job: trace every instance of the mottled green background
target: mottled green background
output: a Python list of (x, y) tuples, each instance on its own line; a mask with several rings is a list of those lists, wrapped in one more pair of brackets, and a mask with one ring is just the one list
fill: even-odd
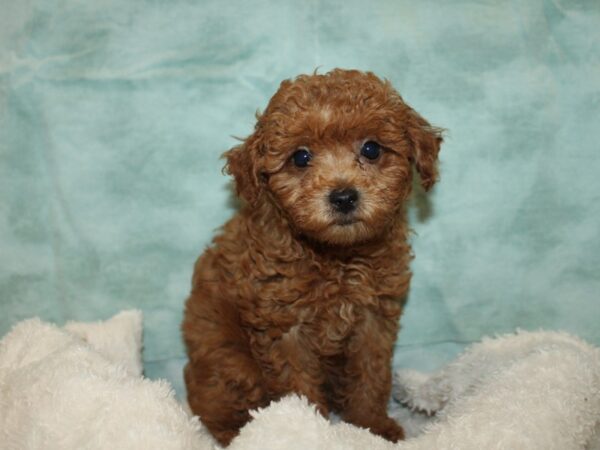
[(448, 129), (441, 157), (442, 180), (428, 200), (419, 197), (411, 208), (415, 274), (394, 364), (429, 370), (452, 358), (464, 345), (487, 335), (520, 329), (564, 329), (600, 345), (600, 1), (323, 1), (221, 1), (0, 0), (0, 335), (21, 319), (36, 315), (61, 323), (67, 319), (98, 320), (126, 308), (141, 308), (145, 314), (145, 363), (148, 376), (169, 378), (181, 392), (181, 367), (185, 359), (178, 329), (194, 260), (216, 230), (233, 212), (227, 178), (222, 175), (219, 155), (252, 130), (255, 109), (263, 108), (281, 80), (296, 74), (339, 67), (371, 70), (393, 82), (405, 99), (434, 124)]

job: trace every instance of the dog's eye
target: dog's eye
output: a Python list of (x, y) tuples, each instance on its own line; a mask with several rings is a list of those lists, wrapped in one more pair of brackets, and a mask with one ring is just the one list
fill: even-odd
[(368, 141), (363, 144), (360, 152), (362, 156), (370, 160), (374, 161), (380, 156), (381, 152), (381, 146), (377, 142), (373, 141)]
[(294, 164), (298, 167), (304, 167), (308, 166), (309, 161), (313, 158), (311, 154), (308, 150), (304, 149), (298, 149), (292, 156), (292, 160)]

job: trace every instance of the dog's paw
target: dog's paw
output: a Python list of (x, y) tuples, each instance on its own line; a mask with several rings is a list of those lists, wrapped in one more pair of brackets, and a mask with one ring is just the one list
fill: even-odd
[(404, 429), (394, 420), (392, 418), (386, 417), (376, 424), (371, 426), (370, 429), (371, 432), (382, 437), (387, 440), (393, 442), (397, 442), (405, 438)]
[(239, 435), (240, 430), (236, 428), (237, 429), (217, 430), (219, 431), (214, 430), (212, 431), (213, 435), (217, 441), (221, 446), (226, 447), (230, 444), (233, 439)]

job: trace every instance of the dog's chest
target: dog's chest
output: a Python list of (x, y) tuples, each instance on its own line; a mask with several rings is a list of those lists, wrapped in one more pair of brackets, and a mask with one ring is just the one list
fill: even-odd
[[(254, 284), (255, 294), (252, 308), (245, 311), (244, 319), (251, 328), (256, 343), (262, 343), (266, 348), (281, 340), (297, 341), (316, 349), (322, 354), (333, 355), (342, 352), (346, 340), (364, 321), (367, 315), (378, 315), (389, 310), (390, 298), (403, 296), (408, 280), (407, 274), (401, 275), (400, 271), (386, 271), (380, 274), (372, 268), (359, 263), (313, 270), (306, 266), (302, 271), (296, 269), (296, 276), (279, 276), (260, 281), (256, 280)], [(400, 313), (399, 303), (392, 301), (393, 308), (397, 307), (397, 317)]]

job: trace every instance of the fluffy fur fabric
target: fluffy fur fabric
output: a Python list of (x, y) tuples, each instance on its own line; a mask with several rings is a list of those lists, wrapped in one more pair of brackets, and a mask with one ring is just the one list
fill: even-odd
[(237, 191), (246, 203), (196, 263), (191, 294), (187, 302), (183, 330), (189, 358), (185, 373), (189, 405), (222, 444), (227, 444), (250, 418), (250, 411), (292, 392), (305, 396), (325, 416), (334, 411), (347, 421), (394, 441), (403, 437), (402, 428), (385, 413), (392, 383), (391, 360), (404, 298), (409, 285), (411, 255), (404, 206), (412, 186), (413, 167), (419, 173), (424, 189), (429, 189), (436, 180), (441, 133), (409, 107), (391, 85), (372, 74), (338, 69), (323, 75), (306, 75), (284, 81), (263, 114), (258, 115), (254, 133), (241, 145), (226, 153), (227, 171), (235, 177)]
[(401, 371), (396, 374), (395, 397), (413, 409), (435, 415), (435, 419), (426, 427), (421, 436), (401, 448), (411, 450), (432, 448), (491, 449), (600, 449), (600, 350), (569, 334), (554, 332), (520, 332), (515, 334), (485, 340), (468, 348), (459, 358), (432, 375), (426, 375), (411, 371)]
[[(436, 414), (429, 415), (396, 406), (389, 411), (392, 417), (401, 418), (409, 439), (395, 445), (365, 430), (343, 422), (333, 423), (323, 418), (305, 398), (289, 396), (251, 413), (255, 419), (243, 427), (229, 448), (236, 450), (301, 450), (323, 448), (334, 450), (430, 450), (435, 449), (488, 450), (600, 450), (600, 350), (566, 334), (539, 332), (503, 336), (473, 345), (453, 362), (431, 375), (402, 370), (396, 374), (394, 395), (413, 409)], [(208, 431), (182, 411), (166, 383), (143, 380), (140, 376), (141, 314), (127, 311), (108, 321), (94, 324), (72, 324), (68, 328), (77, 330), (77, 335), (38, 320), (29, 320), (18, 325), (0, 341), (0, 450), (138, 449), (205, 450), (218, 448)]]
[(202, 433), (198, 420), (188, 416), (176, 401), (171, 388), (165, 381), (153, 382), (141, 378), (141, 312), (130, 311), (119, 314), (109, 321), (95, 324), (69, 323), (64, 330), (34, 318), (20, 323), (0, 341), (0, 450), (91, 450), (124, 449), (189, 450), (211, 447), (212, 439)]

